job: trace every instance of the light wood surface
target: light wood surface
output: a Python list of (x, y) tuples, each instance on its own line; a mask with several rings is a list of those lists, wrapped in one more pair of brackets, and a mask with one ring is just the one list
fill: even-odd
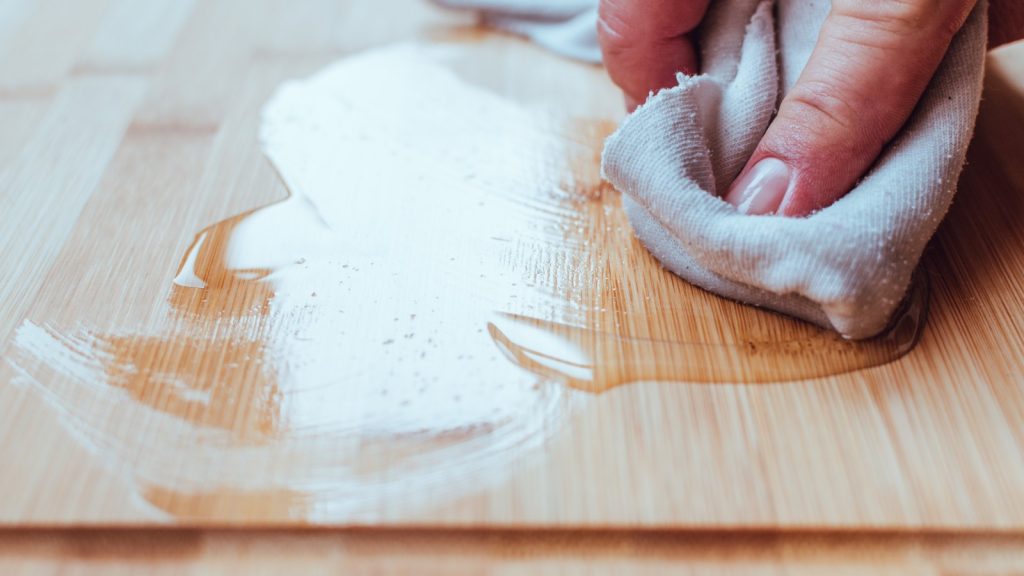
[(535, 575), (618, 574), (771, 575), (816, 575), (821, 574), (927, 576), (957, 575), (974, 576), (998, 575), (1017, 576), (1024, 561), (1024, 542), (1020, 537), (1000, 535), (823, 534), (620, 532), (556, 531), (332, 531), (220, 531), (180, 529), (169, 530), (30, 531), (0, 536), (0, 570), (5, 574), (71, 574), (112, 576), (122, 574), (278, 574), (295, 572), (325, 574), (434, 575), (522, 574)]
[[(1024, 215), (1024, 48), (1011, 48), (993, 56), (979, 131), (955, 207), (924, 260), (929, 312), (917, 345), (903, 357), (913, 323), (887, 341), (852, 346), (799, 322), (717, 299), (666, 274), (631, 237), (615, 194), (596, 175), (600, 142), (620, 116), (620, 98), (599, 69), (562, 60), (512, 38), (476, 30), (465, 17), (441, 13), (420, 2), (264, 1), (82, 1), (73, 3), (16, 1), (0, 4), (0, 331), (6, 361), (0, 369), (0, 520), (9, 526), (240, 525), (742, 528), (1022, 531), (1024, 522), (1024, 243), (1018, 223)], [(282, 81), (308, 76), (334, 60), (364, 52), (384, 66), (342, 69), (337, 122), (353, 131), (307, 154), (309, 173), (285, 150), (269, 162), (259, 145), (260, 111)], [(331, 223), (345, 222), (348, 236), (332, 228), (325, 253), (309, 247), (316, 228), (292, 221), (285, 178)], [(241, 237), (265, 260), (285, 245), (287, 265), (228, 266)], [(333, 190), (319, 178), (332, 164), (351, 178)], [(389, 45), (411, 39), (422, 48), (396, 53)], [(383, 212), (397, 197), (409, 210)], [(367, 103), (375, 100), (394, 106), (382, 114)]]

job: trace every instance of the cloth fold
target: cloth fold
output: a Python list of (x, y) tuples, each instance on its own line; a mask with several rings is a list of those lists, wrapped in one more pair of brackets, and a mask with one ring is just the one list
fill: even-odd
[(981, 94), (987, 31), (987, 1), (981, 0), (958, 33), (918, 107), (869, 172), (851, 192), (832, 205), (805, 218), (742, 215), (718, 196), (739, 172), (770, 123), (776, 108), (806, 65), (831, 3), (802, 0), (718, 0), (712, 4), (699, 32), (703, 74), (690, 77), (680, 75), (677, 86), (652, 95), (606, 142), (602, 163), (603, 174), (623, 195), (624, 207), (639, 239), (668, 269), (695, 284), (726, 297), (793, 315), (835, 330), (849, 339), (867, 338), (883, 331), (904, 297), (921, 254), (951, 204), (973, 130)]

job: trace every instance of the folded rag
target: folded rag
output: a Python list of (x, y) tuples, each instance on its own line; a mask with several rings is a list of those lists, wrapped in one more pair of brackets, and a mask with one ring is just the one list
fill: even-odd
[(771, 121), (774, 111), (807, 63), (831, 3), (799, 0), (720, 0), (712, 4), (699, 33), (703, 74), (678, 78), (679, 85), (651, 96), (606, 142), (602, 166), (605, 177), (624, 194), (623, 203), (637, 236), (667, 268), (696, 285), (727, 297), (801, 317), (855, 339), (870, 337), (884, 330), (906, 292), (922, 252), (950, 206), (971, 137), (980, 99), (987, 36), (987, 1), (980, 1), (954, 41), (916, 110), (864, 179), (840, 201), (805, 218), (743, 215), (719, 197), (742, 168)]

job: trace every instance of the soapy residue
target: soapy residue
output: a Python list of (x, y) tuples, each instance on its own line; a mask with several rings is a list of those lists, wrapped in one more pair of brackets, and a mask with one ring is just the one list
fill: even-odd
[(149, 501), (177, 516), (322, 520), (369, 518), (386, 506), (430, 506), (481, 489), (527, 467), (590, 393), (637, 381), (774, 382), (832, 374), (888, 362), (912, 348), (923, 321), (924, 292), (916, 291), (898, 325), (886, 338), (858, 345), (795, 321), (725, 301), (695, 289), (659, 268), (631, 235), (616, 194), (598, 178), (600, 144), (612, 123), (574, 119), (570, 110), (524, 105), (473, 85), (459, 69), (456, 49), (435, 45), (402, 45), (345, 59), (307, 80), (284, 84), (265, 108), (260, 136), (266, 153), (292, 194), (287, 200), (221, 221), (200, 232), (182, 260), (170, 291), (165, 333), (106, 332), (27, 321), (17, 333), (13, 363), (21, 381), (46, 398), (81, 441), (118, 470), (126, 470)]

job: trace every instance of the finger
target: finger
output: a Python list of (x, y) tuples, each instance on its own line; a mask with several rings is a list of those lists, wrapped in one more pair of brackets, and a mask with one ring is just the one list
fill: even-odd
[(593, 0), (562, 0), (555, 2), (548, 0), (432, 0), (436, 4), (448, 9), (477, 10), (490, 15), (545, 21), (556, 21), (568, 19), (593, 8)]
[(706, 12), (709, 0), (601, 0), (599, 8), (598, 35), (605, 64), (611, 78), (624, 91), (629, 109), (643, 102), (650, 92), (674, 86), (676, 73), (696, 74), (699, 66), (695, 45), (686, 35), (698, 25)]
[(731, 187), (725, 198), (745, 213), (802, 216), (827, 206), (850, 190), (908, 118), (941, 61), (953, 37), (971, 10), (975, 0), (834, 0), (810, 60), (793, 88), (785, 97), (776, 116), (741, 175)]

